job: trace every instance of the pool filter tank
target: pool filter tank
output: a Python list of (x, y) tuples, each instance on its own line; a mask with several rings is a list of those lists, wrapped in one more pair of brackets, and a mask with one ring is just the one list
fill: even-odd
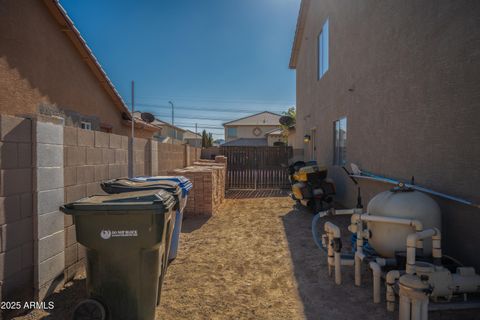
[[(380, 193), (370, 200), (367, 210), (369, 215), (418, 220), (423, 223), (423, 229), (434, 228), (441, 230), (441, 214), (439, 206), (434, 200), (424, 193), (410, 189), (401, 188)], [(387, 258), (391, 258), (395, 257), (395, 252), (406, 251), (406, 244), (405, 240), (413, 231), (411, 226), (391, 223), (377, 222), (368, 222), (368, 228), (370, 231), (369, 243), (379, 255)], [(430, 256), (432, 246), (431, 239), (425, 239), (423, 252), (425, 256)]]

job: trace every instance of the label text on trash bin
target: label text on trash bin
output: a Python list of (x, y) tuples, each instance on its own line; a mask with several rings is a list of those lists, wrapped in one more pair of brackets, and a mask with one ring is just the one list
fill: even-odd
[(106, 240), (111, 238), (114, 237), (136, 237), (139, 235), (138, 234), (137, 230), (105, 230), (105, 229), (100, 232), (100, 234), (101, 238)]

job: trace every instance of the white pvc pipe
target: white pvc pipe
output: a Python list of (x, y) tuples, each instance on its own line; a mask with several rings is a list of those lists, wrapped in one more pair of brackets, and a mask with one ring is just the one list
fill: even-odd
[(415, 272), (416, 254), (416, 250), (418, 242), (424, 239), (429, 238), (435, 236), (435, 258), (441, 258), (441, 235), (440, 231), (436, 228), (431, 228), (419, 232), (413, 233), (407, 236), (407, 241), (406, 239), (407, 247), (407, 259), (406, 272), (409, 274), (414, 274)]
[(428, 320), (428, 310), (429, 300), (427, 297), (422, 303), (421, 319), (424, 320)]
[(411, 300), (411, 320), (422, 320), (422, 306), (423, 302), (422, 300), (412, 299)]
[[(332, 243), (335, 238), (340, 239), (341, 235), (340, 228), (334, 224), (330, 222), (325, 222), (324, 229), (327, 233), (329, 239), (328, 242), (328, 263), (329, 267), (333, 265), (335, 270), (335, 284), (340, 285), (342, 281), (341, 270), (341, 253), (334, 251), (333, 246), (332, 248)], [(329, 274), (331, 274), (331, 269), (329, 269)]]
[(361, 269), (362, 261), (364, 257), (363, 253), (361, 253), (357, 251), (355, 254), (355, 277), (355, 285), (357, 286), (361, 286)]
[(396, 270), (390, 270), (386, 275), (386, 295), (387, 307), (387, 311), (393, 312), (395, 309), (395, 294), (394, 289), (393, 287), (400, 276), (400, 271)]
[(351, 219), (352, 223), (356, 223), (359, 220), (363, 221), (376, 222), (380, 222), (396, 224), (408, 225), (414, 227), (416, 231), (420, 231), (423, 229), (423, 225), (421, 221), (412, 219), (397, 218), (391, 217), (378, 216), (367, 214), (353, 214)]
[(400, 294), (399, 303), (399, 320), (411, 320), (410, 317), (411, 313), (409, 312), (411, 311), (410, 304), (410, 300), (407, 296)]
[(380, 292), (381, 272), (381, 268), (379, 264), (373, 261), (371, 261), (369, 265), (372, 271), (373, 275), (373, 299), (374, 303), (380, 303), (381, 298), (380, 297)]
[[(365, 256), (363, 253), (363, 237), (364, 233), (363, 228), (363, 221), (370, 222), (379, 222), (397, 224), (412, 226), (417, 232), (423, 230), (423, 225), (421, 221), (412, 219), (407, 219), (390, 217), (378, 216), (366, 214), (362, 214), (354, 213), (351, 218), (351, 224), (356, 225), (357, 237), (357, 248), (355, 256), (355, 285), (360, 287), (361, 283), (361, 263)], [(421, 243), (418, 244), (421, 246)]]
[(335, 252), (334, 254), (335, 272), (335, 283), (338, 285), (340, 285), (342, 281), (341, 266), (341, 256), (340, 252)]

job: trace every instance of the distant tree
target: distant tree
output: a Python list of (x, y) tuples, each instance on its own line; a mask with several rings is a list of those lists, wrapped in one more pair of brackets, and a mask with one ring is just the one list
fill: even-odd
[(206, 130), (203, 130), (202, 133), (202, 147), (205, 148), (211, 147), (213, 144), (213, 137), (212, 133), (207, 133)]
[(293, 120), (292, 124), (291, 126), (287, 126), (281, 125), (282, 129), (282, 132), (284, 137), (288, 137), (289, 128), (295, 126), (296, 120), (296, 110), (295, 106), (293, 106), (289, 108), (287, 109), (289, 110), (282, 112), (282, 115), (291, 117)]

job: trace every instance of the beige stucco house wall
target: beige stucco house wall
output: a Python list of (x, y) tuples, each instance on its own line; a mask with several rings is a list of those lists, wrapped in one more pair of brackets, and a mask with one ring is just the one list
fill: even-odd
[[(303, 0), (299, 18), (290, 67), (296, 70), (297, 96), (296, 143), (301, 146), (304, 134), (312, 135), (311, 143), (304, 145), (305, 158), (316, 158), (320, 163), (328, 166), (330, 175), (337, 184), (338, 200), (348, 206), (354, 205), (356, 194), (355, 188), (339, 166), (334, 165), (333, 130), (334, 121), (347, 117), (346, 163), (357, 163), (366, 170), (398, 179), (408, 180), (414, 175), (416, 183), (439, 191), (480, 202), (480, 194), (477, 187), (480, 182), (480, 109), (479, 105), (480, 79), (480, 1), (371, 1)], [(442, 208), (444, 247), (447, 253), (480, 270), (480, 257), (478, 253), (480, 214), (478, 209), (435, 198)], [(326, 73), (318, 80), (318, 36), (327, 18), (329, 22), (329, 67)], [(392, 186), (362, 180), (361, 185), (365, 203), (375, 194)]]
[[(265, 135), (269, 132), (275, 129), (280, 128), (280, 125), (278, 121), (281, 116), (280, 115), (265, 111), (260, 113), (236, 120), (231, 121), (223, 124), (225, 129), (225, 138), (226, 142), (242, 138), (245, 139), (265, 139)], [(229, 135), (229, 128), (236, 128), (236, 135)]]
[[(48, 0), (4, 0), (0, 12), (0, 113), (20, 116), (41, 114), (65, 118), (65, 125), (80, 126), (81, 121), (90, 122), (93, 130), (99, 130), (122, 134), (130, 133), (129, 122), (122, 119), (122, 112), (129, 116), (127, 107), (100, 66), (91, 52), (87, 50), (72, 22), (56, 1)], [(151, 137), (156, 130), (140, 126), (136, 129), (138, 137)]]

